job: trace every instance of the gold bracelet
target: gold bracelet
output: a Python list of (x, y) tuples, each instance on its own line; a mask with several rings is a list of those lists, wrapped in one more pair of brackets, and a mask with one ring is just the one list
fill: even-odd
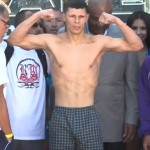
[(9, 134), (5, 134), (5, 136), (8, 140), (8, 138), (12, 138), (13, 137), (13, 133)]

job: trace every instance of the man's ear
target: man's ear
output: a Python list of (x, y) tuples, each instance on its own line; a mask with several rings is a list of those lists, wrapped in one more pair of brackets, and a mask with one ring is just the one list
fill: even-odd
[(87, 18), (86, 20), (87, 22), (89, 18), (89, 14), (87, 14)]

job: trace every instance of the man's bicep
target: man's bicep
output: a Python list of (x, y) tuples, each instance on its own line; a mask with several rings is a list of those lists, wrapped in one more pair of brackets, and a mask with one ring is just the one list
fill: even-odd
[(128, 43), (122, 38), (113, 38), (109, 37), (107, 40), (106, 45), (105, 46), (108, 51), (113, 51), (111, 50), (118, 52), (125, 52), (132, 51), (130, 44), (129, 46)]
[(23, 40), (19, 42), (16, 46), (19, 46), (23, 48), (28, 50), (33, 49), (45, 49), (44, 38), (43, 38), (39, 35), (32, 35), (30, 34), (26, 36)]
[(104, 39), (105, 43), (104, 41), (105, 45), (106, 46), (104, 46), (107, 51), (113, 51), (111, 50), (116, 51), (120, 51), (120, 48), (123, 41), (122, 40), (118, 38), (107, 37)]

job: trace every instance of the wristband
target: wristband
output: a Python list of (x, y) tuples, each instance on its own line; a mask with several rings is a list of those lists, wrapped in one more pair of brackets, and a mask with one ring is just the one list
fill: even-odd
[(13, 133), (9, 134), (5, 134), (5, 136), (8, 140), (8, 138), (12, 138), (13, 137)]

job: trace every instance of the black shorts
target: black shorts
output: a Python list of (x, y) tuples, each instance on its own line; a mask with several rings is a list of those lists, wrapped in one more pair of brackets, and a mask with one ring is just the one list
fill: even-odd
[(13, 146), (13, 150), (43, 150), (44, 144), (44, 140), (18, 140), (14, 139)]

